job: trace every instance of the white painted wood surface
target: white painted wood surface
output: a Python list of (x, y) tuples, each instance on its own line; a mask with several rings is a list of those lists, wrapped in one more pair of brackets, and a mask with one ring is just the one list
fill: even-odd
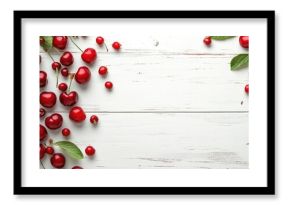
[[(92, 47), (96, 49), (98, 53), (97, 62), (90, 66), (93, 77), (87, 85), (81, 86), (74, 82), (71, 89), (79, 92), (79, 100), (78, 105), (83, 107), (87, 114), (87, 119), (85, 123), (77, 125), (68, 119), (68, 108), (63, 106), (58, 102), (55, 108), (48, 110), (49, 114), (53, 112), (60, 112), (65, 118), (63, 127), (71, 128), (72, 133), (69, 139), (83, 149), (88, 145), (93, 145), (96, 149), (96, 155), (93, 159), (87, 157), (83, 160), (75, 161), (67, 157), (66, 168), (70, 168), (74, 165), (80, 165), (86, 168), (227, 168), (248, 168), (248, 97), (244, 92), (244, 85), (248, 83), (248, 69), (232, 72), (229, 65), (230, 59), (236, 54), (246, 52), (239, 45), (236, 38), (221, 42), (213, 41), (213, 46), (209, 48), (202, 44), (203, 36), (182, 35), (182, 40), (174, 41), (177, 36), (164, 35), (139, 38), (127, 38), (125, 34), (118, 39), (123, 44), (120, 52), (113, 51), (109, 42), (114, 40), (109, 36), (107, 41), (109, 52), (95, 44), (95, 37), (79, 38), (75, 41), (81, 48)], [(48, 73), (49, 83), (43, 90), (48, 90), (60, 93), (55, 86), (55, 75), (50, 66), (52, 62), (46, 53), (41, 50), (42, 61), (40, 68)], [(67, 50), (73, 51), (75, 61), (69, 70), (76, 71), (79, 66), (85, 65), (80, 58), (80, 53), (70, 42)], [(89, 122), (89, 116), (94, 113), (100, 117), (100, 123), (96, 126), (92, 126)], [(102, 65), (106, 65), (110, 73), (104, 78), (98, 75), (98, 68)], [(61, 136), (61, 130), (50, 132), (51, 137), (57, 141), (65, 139)], [(104, 83), (107, 79), (114, 83), (114, 89), (108, 92), (104, 87)], [(43, 162), (45, 168), (51, 168), (47, 155)], [(56, 60), (60, 55), (53, 51), (52, 55)], [(69, 82), (60, 75), (59, 82)]]

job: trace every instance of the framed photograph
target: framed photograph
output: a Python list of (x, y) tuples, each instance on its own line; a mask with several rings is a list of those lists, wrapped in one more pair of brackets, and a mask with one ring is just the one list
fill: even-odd
[(275, 194), (275, 165), (274, 161), (275, 133), (275, 11), (14, 11), (14, 194), (167, 194)]

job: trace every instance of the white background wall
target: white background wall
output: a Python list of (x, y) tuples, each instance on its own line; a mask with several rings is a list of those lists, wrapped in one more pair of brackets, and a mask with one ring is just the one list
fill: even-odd
[[(290, 202), (289, 189), (290, 178), (289, 174), (290, 168), (289, 161), (290, 151), (289, 146), (290, 144), (288, 122), (290, 97), (289, 96), (289, 81), (290, 73), (287, 63), (289, 52), (289, 44), (288, 39), (290, 35), (289, 24), (290, 15), (288, 11), (287, 0), (282, 3), (266, 0), (262, 2), (245, 0), (242, 2), (221, 0), (219, 1), (196, 1), (190, 5), (185, 1), (152, 1), (134, 1), (124, 0), (115, 2), (110, 0), (104, 1), (56, 1), (52, 0), (47, 2), (39, 1), (10, 1), (1, 6), (1, 43), (2, 49), (0, 49), (1, 63), (1, 115), (0, 119), (1, 131), (1, 153), (2, 153), (0, 181), (0, 190), (1, 202), (7, 204), (70, 204), (89, 203), (110, 204), (178, 204), (263, 204), (286, 204)], [(277, 161), (276, 166), (276, 182), (277, 196), (173, 196), (169, 197), (161, 196), (149, 196), (145, 197), (133, 196), (113, 196), (108, 197), (104, 196), (13, 196), (13, 123), (12, 91), (13, 75), (13, 10), (19, 9), (47, 9), (51, 10), (68, 9), (74, 10), (81, 9), (105, 9), (103, 10), (138, 9), (146, 10), (153, 9), (186, 9), (199, 10), (216, 9), (223, 10), (276, 9), (276, 49), (276, 83), (276, 96), (277, 102), (276, 111), (277, 115), (276, 124), (276, 157)]]

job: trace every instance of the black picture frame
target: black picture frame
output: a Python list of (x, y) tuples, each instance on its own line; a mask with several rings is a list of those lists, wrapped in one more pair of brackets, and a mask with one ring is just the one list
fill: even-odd
[[(275, 194), (275, 85), (275, 11), (14, 11), (14, 194), (19, 195), (46, 195), (50, 194), (59, 195), (106, 195), (110, 194), (115, 195), (201, 195), (207, 194), (216, 195), (220, 194), (235, 195), (271, 195)], [(21, 155), (22, 151), (21, 132), (22, 122), (18, 120), (21, 119), (21, 101), (22, 97), (21, 88), (21, 75), (22, 71), (21, 64), (21, 35), (22, 19), (29, 19), (32, 18), (42, 19), (51, 18), (77, 18), (81, 19), (86, 18), (214, 18), (234, 18), (238, 19), (249, 18), (259, 18), (267, 20), (267, 99), (267, 187), (22, 187), (22, 166)]]

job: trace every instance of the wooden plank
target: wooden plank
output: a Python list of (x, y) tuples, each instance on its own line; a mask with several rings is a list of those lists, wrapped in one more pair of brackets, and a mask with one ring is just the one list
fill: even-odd
[[(248, 113), (114, 113), (102, 114), (96, 113), (100, 119), (100, 123), (96, 126), (91, 125), (87, 120), (82, 124), (75, 124), (68, 119), (67, 113), (63, 113), (64, 121), (63, 127), (67, 127), (72, 130), (72, 134), (68, 139), (75, 143), (83, 150), (88, 144), (93, 145), (96, 149), (96, 156), (92, 158), (85, 157), (85, 159), (80, 161), (75, 161), (68, 158), (67, 163), (65, 168), (70, 168), (74, 165), (80, 165), (86, 168), (190, 168), (213, 169), (241, 169), (248, 168)], [(49, 133), (51, 137), (56, 141), (65, 139), (60, 134), (60, 129)], [(43, 161), (45, 168), (52, 168), (47, 155)]]
[[(87, 111), (108, 111), (112, 112), (119, 111), (127, 111), (134, 112), (142, 111), (146, 112), (163, 111), (187, 112), (236, 111), (241, 112), (248, 111), (248, 97), (244, 91), (244, 87), (248, 82), (248, 69), (237, 71), (230, 71), (229, 63), (233, 55), (192, 55), (176, 54), (172, 55), (139, 53), (124, 53), (104, 53), (100, 54), (96, 63), (90, 66), (92, 73), (92, 77), (89, 83), (85, 86), (81, 86), (76, 83), (73, 84), (72, 89), (78, 92), (80, 97), (79, 104)], [(48, 74), (49, 80), (47, 87), (41, 90), (50, 90), (59, 93), (55, 86), (56, 81), (55, 74), (50, 65), (52, 62), (46, 54), (42, 54), (42, 59), (41, 70), (45, 70)], [(84, 64), (80, 58), (80, 53), (74, 53), (75, 62), (70, 69), (74, 73), (78, 67)], [(109, 75), (104, 78), (100, 77), (97, 70), (100, 65), (107, 65), (109, 70)], [(112, 92), (108, 92), (104, 87), (104, 83), (107, 79), (114, 83), (114, 88)], [(63, 106), (58, 104), (54, 109), (60, 111), (67, 110)], [(68, 82), (61, 75), (60, 82)], [(57, 58), (58, 54), (52, 57)]]

